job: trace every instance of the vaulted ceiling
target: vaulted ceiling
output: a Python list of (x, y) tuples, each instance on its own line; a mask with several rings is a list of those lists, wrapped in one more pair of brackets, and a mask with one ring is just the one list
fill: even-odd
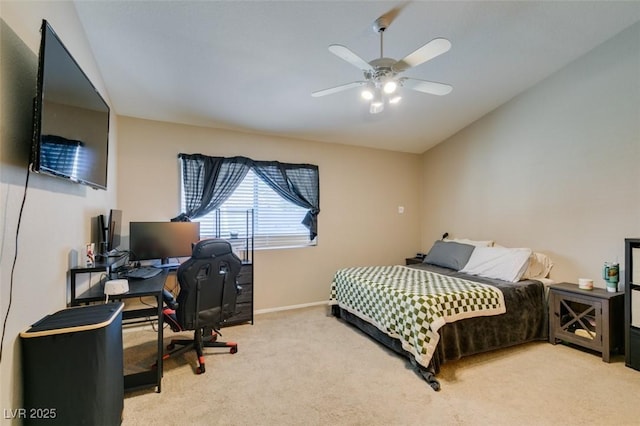
[[(640, 2), (588, 1), (415, 1), (411, 2), (355, 1), (75, 1), (76, 8), (105, 83), (112, 106), (119, 115), (204, 126), (234, 129), (293, 138), (421, 153), (498, 107), (631, 25), (640, 21)], [(368, 62), (380, 56), (380, 40), (372, 25), (377, 18), (398, 5), (401, 10), (384, 34), (384, 56), (400, 59), (432, 39), (442, 36), (453, 43), (450, 51), (404, 72), (404, 76), (452, 84), (454, 90), (444, 97), (402, 89), (402, 101), (373, 116), (356, 88), (316, 99), (311, 92), (362, 79), (362, 71), (328, 51), (330, 44), (343, 44)]]

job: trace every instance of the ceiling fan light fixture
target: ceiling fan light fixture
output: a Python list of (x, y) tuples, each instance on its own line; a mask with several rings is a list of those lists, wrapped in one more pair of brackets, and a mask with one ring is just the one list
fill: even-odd
[(396, 81), (392, 79), (388, 79), (384, 84), (383, 87), (383, 91), (387, 94), (391, 94), (395, 92), (397, 88), (398, 85)]
[(374, 93), (374, 96), (371, 103), (373, 104), (380, 105), (384, 103), (384, 98), (382, 92), (379, 90), (381, 89), (376, 89)]
[(366, 100), (371, 100), (374, 98), (374, 94), (372, 90), (371, 89), (367, 87), (368, 88), (363, 89), (361, 93), (361, 97)]
[(370, 111), (368, 111), (372, 114), (377, 114), (383, 111), (384, 109), (384, 104), (383, 102), (379, 102), (373, 101), (370, 105)]
[(362, 87), (361, 97), (370, 104), (370, 114), (377, 114), (383, 111), (386, 104), (392, 105), (401, 102), (399, 87), (425, 93), (442, 96), (448, 94), (452, 89), (451, 85), (407, 77), (402, 77), (398, 75), (411, 68), (433, 59), (446, 52), (451, 48), (451, 42), (443, 38), (435, 38), (399, 60), (392, 59), (384, 56), (383, 45), (383, 34), (393, 20), (400, 9), (396, 8), (378, 18), (374, 23), (373, 28), (380, 37), (380, 57), (367, 62), (347, 47), (339, 44), (333, 44), (329, 46), (329, 51), (341, 59), (360, 69), (363, 73), (364, 80), (348, 83), (311, 93), (313, 97), (323, 96), (356, 87)]

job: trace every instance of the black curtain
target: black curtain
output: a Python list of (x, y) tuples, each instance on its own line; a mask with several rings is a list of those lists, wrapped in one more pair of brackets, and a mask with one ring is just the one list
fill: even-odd
[(226, 158), (205, 156), (200, 154), (178, 154), (182, 161), (183, 181), (186, 210), (171, 221), (189, 221), (193, 218), (202, 216), (214, 210), (224, 203), (242, 181), (249, 170), (250, 159), (243, 157)]
[(319, 206), (319, 174), (317, 165), (303, 164), (290, 164), (273, 161), (255, 161), (245, 157), (211, 157), (200, 154), (178, 154), (182, 162), (184, 192), (187, 210), (171, 220), (174, 221), (187, 221), (204, 215), (220, 207), (235, 190), (250, 169), (271, 188), (281, 196), (292, 203), (308, 210), (302, 223), (309, 229), (311, 241), (317, 236), (317, 217), (320, 211)]
[(302, 223), (310, 230), (310, 239), (313, 240), (317, 235), (317, 216), (319, 212), (319, 178), (318, 167), (314, 165), (304, 164), (286, 164), (278, 162), (274, 162), (254, 161), (252, 168), (257, 175), (280, 196), (296, 205), (307, 209), (308, 211)]

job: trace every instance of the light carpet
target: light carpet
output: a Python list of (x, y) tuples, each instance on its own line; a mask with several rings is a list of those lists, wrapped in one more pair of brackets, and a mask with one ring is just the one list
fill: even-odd
[[(469, 357), (445, 364), (438, 376), (443, 390), (435, 392), (412, 369), (408, 361), (378, 344), (354, 328), (329, 315), (325, 306), (258, 315), (254, 324), (224, 328), (222, 340), (233, 340), (239, 344), (239, 352), (234, 354), (214, 349), (207, 349), (205, 375), (195, 375), (196, 358), (193, 352), (165, 361), (161, 394), (151, 390), (125, 394), (124, 425), (431, 425), (640, 425), (640, 372), (625, 367), (623, 357), (614, 357), (611, 364), (604, 363), (598, 355), (567, 346), (538, 342)], [(153, 363), (157, 335), (150, 328), (124, 332), (126, 368), (144, 368)], [(165, 343), (179, 335), (167, 329), (165, 333)]]

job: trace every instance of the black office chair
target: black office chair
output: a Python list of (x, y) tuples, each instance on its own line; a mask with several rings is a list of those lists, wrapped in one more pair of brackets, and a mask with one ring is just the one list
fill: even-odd
[[(229, 242), (221, 239), (205, 239), (194, 245), (191, 258), (181, 264), (177, 271), (177, 277), (180, 289), (175, 310), (171, 308), (171, 301), (167, 303), (169, 307), (164, 310), (164, 318), (174, 331), (194, 330), (194, 339), (173, 339), (166, 349), (172, 351), (164, 355), (164, 359), (178, 355), (192, 349), (196, 351), (198, 358), (197, 374), (205, 373), (205, 363), (203, 353), (203, 347), (229, 347), (232, 354), (237, 352), (237, 343), (217, 341), (220, 328), (227, 319), (235, 313), (236, 299), (239, 289), (235, 281), (241, 267), (241, 261), (233, 252)], [(174, 349), (177, 344), (180, 348)]]

